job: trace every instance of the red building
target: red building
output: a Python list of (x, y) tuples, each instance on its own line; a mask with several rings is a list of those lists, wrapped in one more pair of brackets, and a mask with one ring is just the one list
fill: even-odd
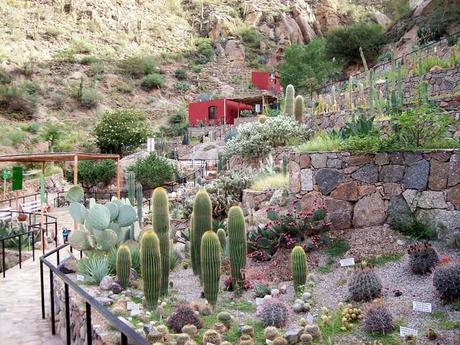
[(273, 94), (278, 95), (281, 93), (281, 88), (280, 79), (279, 75), (274, 73), (257, 71), (252, 71), (252, 84), (259, 90), (269, 91)]
[(240, 111), (245, 110), (253, 111), (253, 106), (227, 99), (216, 99), (207, 101), (189, 103), (188, 110), (190, 126), (209, 125), (234, 124), (234, 119), (240, 116), (239, 115)]

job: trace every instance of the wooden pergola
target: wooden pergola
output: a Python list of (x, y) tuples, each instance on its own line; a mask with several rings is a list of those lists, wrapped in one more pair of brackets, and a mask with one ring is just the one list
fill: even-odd
[(74, 161), (73, 181), (74, 185), (78, 184), (78, 162), (81, 160), (116, 160), (117, 164), (116, 180), (117, 196), (120, 197), (121, 180), (120, 167), (120, 156), (117, 154), (85, 153), (76, 152), (78, 153), (48, 153), (26, 154), (22, 154), (6, 155), (0, 156), (0, 163), (10, 162), (19, 163), (42, 163), (42, 170), (44, 173), (45, 162)]

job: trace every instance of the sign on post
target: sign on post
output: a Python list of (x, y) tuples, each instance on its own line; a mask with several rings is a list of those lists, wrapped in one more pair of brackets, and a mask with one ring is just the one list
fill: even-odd
[(147, 151), (150, 152), (154, 152), (155, 150), (155, 139), (153, 138), (147, 138)]
[(22, 190), (23, 186), (23, 168), (20, 166), (14, 166), (13, 169), (13, 173), (12, 175), (13, 179), (12, 186), (12, 190), (16, 191), (17, 190)]

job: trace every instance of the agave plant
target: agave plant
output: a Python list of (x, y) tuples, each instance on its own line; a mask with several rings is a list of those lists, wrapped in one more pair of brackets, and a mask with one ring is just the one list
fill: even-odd
[(76, 249), (85, 251), (94, 250), (110, 251), (116, 244), (122, 243), (130, 238), (130, 230), (132, 225), (139, 229), (137, 222), (138, 218), (136, 210), (127, 199), (118, 199), (113, 196), (112, 200), (104, 205), (98, 204), (92, 198), (89, 203), (89, 208), (85, 208), (81, 202), (83, 198), (83, 190), (78, 186), (73, 186), (66, 195), (66, 199), (70, 202), (69, 212), (73, 219), (80, 227), (76, 230), (72, 231), (69, 240), (70, 244)]

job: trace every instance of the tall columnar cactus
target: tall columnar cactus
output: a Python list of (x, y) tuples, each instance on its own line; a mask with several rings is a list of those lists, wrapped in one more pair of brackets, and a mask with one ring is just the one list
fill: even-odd
[(120, 285), (123, 289), (127, 289), (129, 282), (130, 270), (132, 265), (130, 249), (127, 245), (121, 245), (118, 249), (117, 253), (116, 266), (116, 270), (118, 281)]
[(350, 76), (349, 79), (348, 85), (349, 103), (349, 109), (353, 111), (354, 110), (353, 93), (353, 76)]
[(306, 255), (302, 247), (297, 245), (291, 252), (291, 267), (293, 278), (295, 292), (298, 294), (302, 293), (305, 285), (307, 272)]
[(404, 102), (403, 84), (402, 79), (402, 74), (401, 65), (399, 61), (398, 60), (397, 67), (397, 81), (398, 91), (398, 95), (397, 99), (398, 103), (397, 107), (400, 108), (403, 106)]
[(282, 160), (282, 172), (283, 176), (287, 176), (288, 172), (288, 157), (285, 155), (283, 155)]
[(211, 200), (206, 190), (202, 189), (197, 192), (194, 203), (193, 208), (193, 222), (192, 229), (193, 233), (192, 238), (192, 247), (194, 262), (192, 262), (192, 266), (194, 274), (201, 277), (201, 256), (200, 251), (201, 243), (201, 239), (204, 233), (209, 230), (212, 230), (212, 205)]
[(225, 252), (227, 245), (227, 239), (226, 234), (224, 229), (218, 229), (217, 232), (218, 237), (221, 245), (222, 251)]
[(239, 206), (232, 206), (228, 213), (228, 223), (229, 245), (229, 250), (231, 266), (231, 273), (234, 285), (235, 286), (241, 285), (243, 279), (242, 270), (246, 268), (247, 245), (245, 223), (243, 212)]
[(204, 288), (204, 295), (208, 302), (213, 306), (216, 305), (219, 288), (219, 283), (221, 267), (221, 246), (217, 234), (210, 230), (203, 233), (201, 244), (201, 270), (202, 280)]
[(367, 73), (369, 73), (369, 70), (366, 58), (365, 57), (362, 47), (360, 47), (359, 50), (363, 65), (366, 72)]
[(372, 70), (370, 70), (369, 75), (369, 100), (368, 98), (370, 116), (374, 116), (375, 96), (374, 77), (374, 71)]
[(160, 294), (162, 273), (161, 275), (161, 265), (162, 265), (160, 253), (160, 246), (158, 236), (151, 230), (145, 232), (141, 240), (140, 251), (141, 274), (143, 281), (143, 288), (147, 307), (151, 310), (156, 307)]
[[(143, 224), (143, 188), (141, 184), (137, 182), (136, 187), (136, 197), (137, 209), (139, 225), (142, 230)], [(134, 236), (131, 238), (134, 239)]]
[(285, 114), (288, 116), (293, 117), (294, 115), (294, 110), (295, 94), (295, 90), (293, 85), (289, 84), (286, 88), (285, 103)]
[(135, 173), (131, 171), (128, 171), (127, 174), (127, 184), (128, 198), (132, 206), (133, 205), (134, 207), (135, 193), (136, 184), (135, 181)]
[(332, 85), (331, 89), (332, 99), (333, 107), (333, 111), (339, 110), (337, 108), (336, 110), (337, 106), (336, 93), (336, 89), (335, 85)]
[(294, 112), (296, 121), (301, 124), (304, 123), (304, 99), (301, 95), (297, 95), (295, 99), (295, 107)]
[(165, 295), (168, 293), (169, 277), (170, 253), (170, 222), (168, 196), (166, 190), (161, 187), (157, 187), (152, 194), (152, 221), (153, 229), (159, 238), (162, 268), (161, 289), (161, 295)]

